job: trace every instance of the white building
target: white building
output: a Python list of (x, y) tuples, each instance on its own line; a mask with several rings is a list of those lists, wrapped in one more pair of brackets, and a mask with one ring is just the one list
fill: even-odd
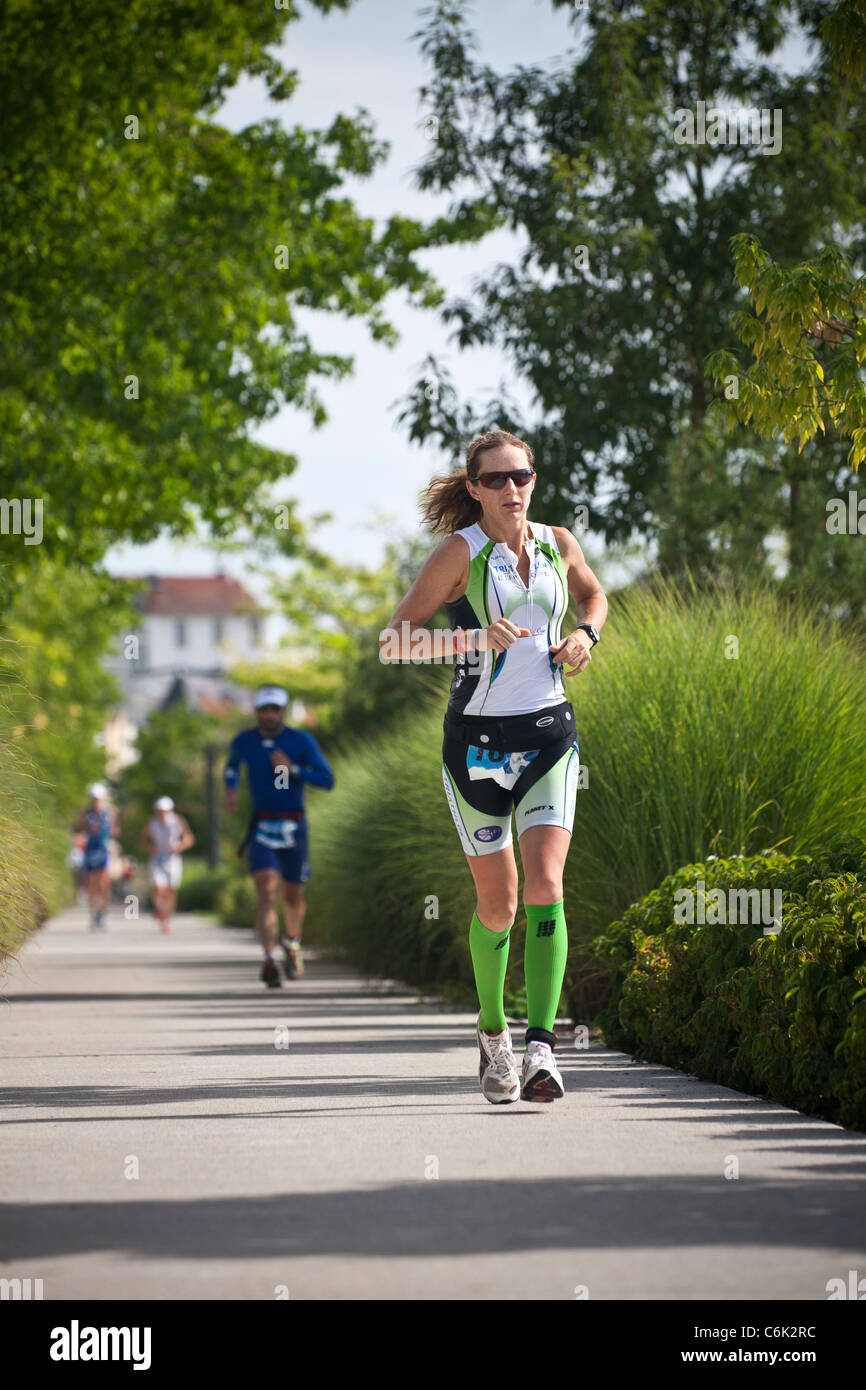
[(242, 584), (221, 572), (209, 577), (149, 576), (147, 591), (136, 600), (142, 616), (138, 630), (137, 674), (179, 674), (218, 675), (237, 662), (263, 660), (266, 655), (262, 647), (263, 611)]
[[(138, 757), (134, 745), (138, 729), (154, 709), (161, 707), (181, 679), (184, 699), (201, 709), (211, 711), (229, 708), (251, 709), (251, 692), (226, 679), (225, 671), (238, 662), (266, 662), (268, 653), (262, 642), (265, 611), (238, 581), (221, 572), (209, 577), (148, 576), (146, 589), (134, 599), (140, 615), (137, 625), (121, 636), (115, 652), (104, 662), (120, 684), (122, 703), (107, 723), (101, 740), (106, 748), (108, 776), (113, 776)], [(292, 718), (301, 713), (292, 708)]]

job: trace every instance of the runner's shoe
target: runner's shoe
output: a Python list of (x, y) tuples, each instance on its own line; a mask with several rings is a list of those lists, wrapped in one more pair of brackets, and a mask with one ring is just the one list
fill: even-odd
[(271, 988), (281, 987), (281, 982), (278, 968), (276, 962), (269, 957), (264, 962), (260, 978), (264, 982)]
[(523, 1061), (522, 1072), (521, 1099), (541, 1103), (548, 1103), (564, 1096), (565, 1090), (562, 1077), (557, 1067), (552, 1048), (547, 1043), (535, 1041), (528, 1044)]
[(507, 1027), (497, 1034), (490, 1035), (480, 1027), (480, 1014), (475, 1028), (480, 1052), (479, 1077), (482, 1093), (489, 1102), (495, 1104), (513, 1103), (520, 1096), (520, 1081), (513, 1052), (511, 1035)]
[(294, 980), (304, 975), (304, 967), (300, 942), (294, 941), (286, 941), (284, 938), (283, 943), (285, 975), (288, 980)]

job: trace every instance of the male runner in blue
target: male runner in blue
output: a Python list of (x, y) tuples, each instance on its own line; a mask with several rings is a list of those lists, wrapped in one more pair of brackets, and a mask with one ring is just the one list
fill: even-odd
[(249, 844), (248, 861), (257, 891), (256, 930), (265, 955), (261, 978), (270, 988), (282, 984), (274, 954), (280, 932), (276, 905), (278, 877), (282, 877), (286, 934), (283, 943), (287, 979), (297, 979), (303, 972), (300, 942), (306, 906), (304, 886), (311, 873), (308, 857), (308, 834), (303, 799), (304, 782), (330, 790), (335, 777), (310, 733), (285, 727), (283, 720), (288, 701), (287, 691), (275, 686), (262, 686), (256, 693), (254, 702), (258, 728), (241, 731), (232, 742), (224, 774), (226, 788), (225, 809), (233, 814), (237, 808), (237, 789), (241, 763), (246, 763), (253, 810), (245, 845)]

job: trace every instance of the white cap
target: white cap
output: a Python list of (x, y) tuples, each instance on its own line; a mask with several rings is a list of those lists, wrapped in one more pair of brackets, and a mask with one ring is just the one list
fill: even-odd
[(173, 799), (167, 796), (163, 796), (154, 801), (154, 810), (170, 810), (174, 809), (174, 804)]
[(280, 687), (272, 685), (260, 686), (256, 692), (253, 707), (258, 708), (264, 705), (273, 704), (280, 706), (288, 706), (289, 698), (287, 692)]
[(88, 789), (88, 794), (92, 797), (104, 799), (108, 796), (107, 789), (102, 783), (98, 783), (91, 784)]

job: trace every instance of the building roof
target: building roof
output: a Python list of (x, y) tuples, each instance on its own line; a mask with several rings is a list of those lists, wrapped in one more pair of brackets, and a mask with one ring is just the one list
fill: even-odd
[(177, 616), (212, 615), (229, 615), (241, 611), (258, 614), (264, 611), (245, 587), (238, 581), (224, 574), (197, 577), (154, 575), (148, 576), (150, 590), (138, 594), (137, 605), (143, 613)]

